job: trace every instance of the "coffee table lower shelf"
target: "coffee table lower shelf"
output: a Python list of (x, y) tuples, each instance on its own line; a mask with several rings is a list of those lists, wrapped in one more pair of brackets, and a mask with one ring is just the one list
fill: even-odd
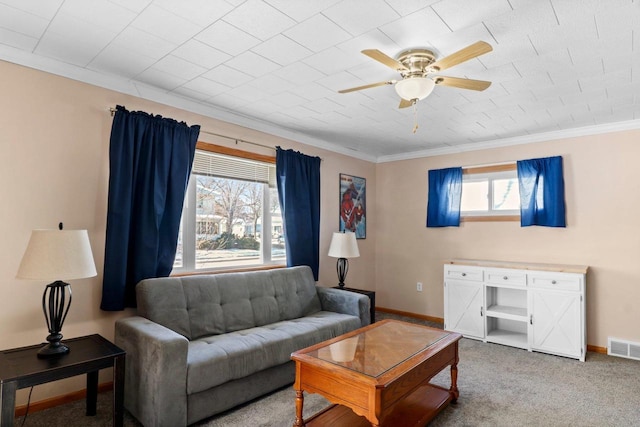
[[(449, 390), (433, 384), (427, 384), (419, 388), (397, 404), (389, 416), (384, 419), (383, 426), (404, 427), (423, 427), (452, 401), (452, 396)], [(304, 425), (308, 427), (367, 427), (372, 426), (365, 417), (357, 415), (348, 407), (334, 404), (306, 420)]]

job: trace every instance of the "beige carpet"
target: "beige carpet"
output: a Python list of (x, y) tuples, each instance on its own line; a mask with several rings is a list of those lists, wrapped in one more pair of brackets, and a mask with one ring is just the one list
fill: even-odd
[[(460, 392), (459, 402), (446, 408), (429, 426), (640, 426), (640, 362), (593, 353), (589, 353), (585, 362), (470, 340), (464, 338), (460, 343), (460, 358), (458, 384)], [(293, 389), (288, 387), (250, 403), (195, 425), (203, 427), (292, 426), (295, 410)], [(84, 417), (84, 402), (80, 401), (28, 415), (25, 426), (70, 427), (111, 426), (111, 400), (109, 392), (99, 395), (98, 416)], [(329, 404), (319, 395), (308, 395), (305, 399), (305, 418)], [(449, 383), (449, 374), (446, 370), (432, 381), (446, 387)], [(141, 426), (127, 413), (124, 426), (131, 427)], [(379, 312), (379, 318), (396, 317)], [(16, 419), (16, 427), (23, 419)]]

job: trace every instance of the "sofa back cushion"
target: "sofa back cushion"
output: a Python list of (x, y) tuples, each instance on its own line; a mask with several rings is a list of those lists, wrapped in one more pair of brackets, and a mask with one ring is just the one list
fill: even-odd
[(139, 314), (176, 332), (190, 339), (240, 330), (304, 316), (321, 310), (311, 269), (307, 266), (287, 268), (262, 271), (205, 275), (182, 277), (147, 279), (142, 281), (137, 285), (136, 290)]

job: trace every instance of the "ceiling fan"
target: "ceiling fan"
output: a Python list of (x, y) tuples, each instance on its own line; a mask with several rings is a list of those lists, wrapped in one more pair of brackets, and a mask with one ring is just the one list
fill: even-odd
[(441, 76), (433, 74), (454, 66), (494, 50), (489, 44), (483, 41), (479, 41), (437, 61), (434, 52), (423, 48), (405, 50), (397, 55), (397, 60), (376, 49), (363, 50), (362, 53), (400, 73), (402, 79), (385, 81), (342, 90), (338, 93), (345, 93), (387, 85), (395, 85), (395, 90), (401, 98), (399, 108), (406, 108), (427, 97), (433, 90), (435, 85), (439, 85), (479, 91), (483, 91), (490, 86), (492, 82), (462, 78)]

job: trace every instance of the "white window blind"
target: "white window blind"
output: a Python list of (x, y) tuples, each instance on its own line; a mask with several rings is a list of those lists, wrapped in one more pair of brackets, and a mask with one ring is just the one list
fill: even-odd
[(194, 158), (192, 173), (202, 175), (248, 181), (253, 182), (266, 183), (272, 188), (276, 188), (276, 183), (275, 164), (262, 162), (219, 154), (200, 150), (196, 150)]

